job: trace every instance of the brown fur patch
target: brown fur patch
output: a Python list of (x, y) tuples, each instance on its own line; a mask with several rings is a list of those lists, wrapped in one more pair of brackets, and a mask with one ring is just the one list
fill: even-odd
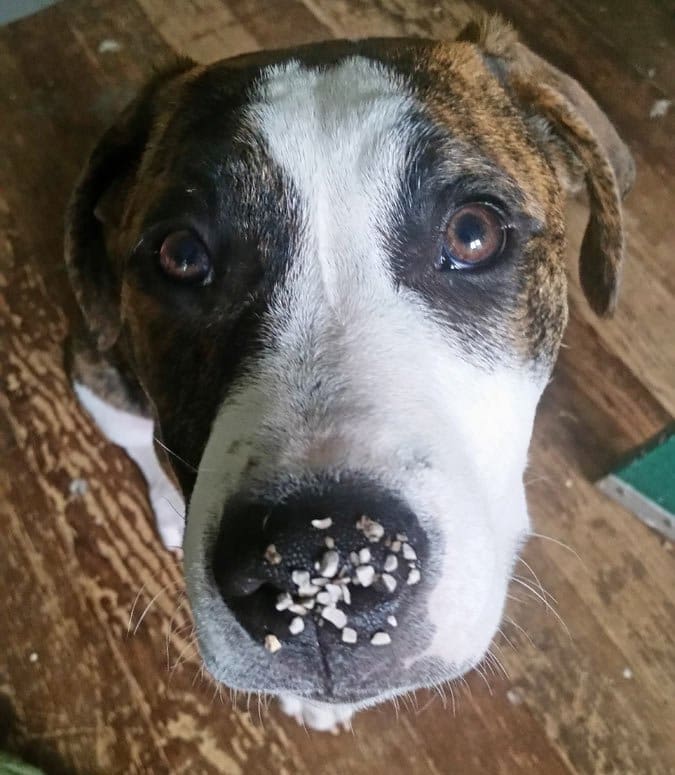
[[(446, 128), (449, 134), (459, 138), (476, 156), (488, 159), (509, 178), (521, 193), (525, 212), (541, 224), (541, 234), (524, 246), (518, 294), (507, 316), (496, 323), (505, 342), (525, 360), (541, 360), (544, 364), (555, 358), (567, 318), (565, 268), (563, 256), (564, 244), (563, 198), (561, 188), (547, 156), (542, 151), (517, 105), (490, 69), (480, 51), (467, 41), (453, 44), (437, 44), (428, 51), (419, 65), (424, 74), (420, 95), (434, 121)], [(514, 34), (498, 37), (499, 28), (489, 26), (486, 33), (493, 38), (493, 46), (502, 51), (514, 43)]]
[(501, 61), (502, 81), (522, 110), (531, 111), (540, 121), (531, 123), (538, 131), (544, 149), (565, 187), (574, 191), (581, 176), (589, 193), (591, 212), (580, 255), (580, 274), (581, 284), (591, 306), (599, 316), (611, 314), (616, 304), (624, 246), (623, 227), (620, 199), (628, 193), (634, 181), (635, 167), (630, 153), (607, 118), (594, 101), (577, 82), (540, 58), (520, 42), (510, 25), (498, 16), (492, 16), (479, 12), (476, 19), (469, 23), (458, 39), (472, 43), (487, 56)]

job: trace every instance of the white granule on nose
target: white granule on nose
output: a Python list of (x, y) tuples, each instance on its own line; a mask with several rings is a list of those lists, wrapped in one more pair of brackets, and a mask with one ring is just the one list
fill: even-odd
[(372, 565), (362, 565), (357, 567), (355, 572), (357, 581), (364, 587), (368, 587), (373, 583), (375, 576), (375, 571)]
[(323, 618), (330, 622), (339, 629), (344, 628), (347, 622), (347, 616), (343, 611), (333, 606), (326, 606), (321, 613), (322, 618)]
[(374, 542), (378, 542), (384, 535), (384, 529), (382, 525), (374, 520), (364, 515), (356, 522), (356, 528), (364, 533), (364, 534), (369, 541)]
[(310, 584), (305, 584), (298, 587), (298, 594), (303, 597), (311, 597), (319, 591), (319, 587), (309, 583)]
[(281, 649), (282, 645), (276, 635), (272, 634), (265, 635), (264, 644), (265, 648), (271, 653), (275, 653)]
[(343, 593), (343, 588), (341, 585), (333, 584), (326, 584), (325, 590), (329, 595), (332, 602), (337, 602), (342, 599)]
[(361, 564), (365, 564), (370, 562), (372, 559), (371, 551), (367, 548), (362, 548), (358, 554), (358, 558)]
[(291, 575), (291, 579), (296, 586), (301, 587), (310, 584), (310, 573), (307, 571), (298, 570), (294, 570)]
[(274, 544), (270, 544), (266, 549), (264, 555), (266, 561), (272, 565), (277, 565), (281, 563), (282, 557), (277, 550)]
[(328, 550), (323, 555), (320, 561), (319, 572), (323, 577), (329, 578), (333, 578), (337, 573), (339, 565), (339, 555), (337, 551), (333, 550)]
[(387, 573), (383, 573), (381, 577), (382, 581), (384, 584), (388, 592), (392, 593), (396, 589), (397, 583), (396, 579), (391, 575)]
[(293, 604), (293, 600), (292, 596), (288, 593), (281, 593), (277, 598), (275, 607), (277, 611), (283, 611), (289, 608)]
[[(312, 566), (318, 573), (298, 569), (291, 571), (291, 578), (297, 592), (283, 592), (276, 597), (275, 609), (281, 612), (286, 610), (295, 615), (287, 625), (291, 635), (297, 635), (305, 630), (305, 618), (312, 609), (318, 616), (318, 625), (323, 626), (325, 620), (334, 625), (340, 631), (342, 642), (352, 644), (358, 641), (358, 630), (347, 626), (348, 618), (346, 613), (336, 606), (341, 603), (350, 605), (352, 601), (351, 584), (369, 587), (380, 580), (388, 593), (393, 593), (401, 582), (392, 574), (401, 568), (402, 560), (406, 561), (408, 566), (407, 585), (414, 585), (420, 582), (421, 574), (417, 561), (417, 555), (404, 532), (384, 538), (384, 544), (388, 550), (380, 567), (380, 558), (374, 558), (371, 549), (366, 547), (343, 556), (343, 564), (340, 571), (340, 556), (336, 540), (330, 536), (323, 537), (324, 552)], [(379, 542), (384, 536), (384, 530), (381, 524), (364, 514), (356, 523), (356, 528), (372, 543)], [(383, 630), (374, 633), (370, 638), (370, 643), (375, 646), (383, 646), (392, 643), (390, 634)], [(270, 544), (265, 551), (265, 559), (271, 564), (276, 565), (284, 561), (274, 544)], [(283, 646), (277, 635), (269, 634), (264, 639), (265, 648), (273, 654)], [(312, 527), (323, 531), (333, 525), (332, 518), (311, 520)], [(395, 615), (388, 615), (386, 621), (391, 628), (399, 626)]]

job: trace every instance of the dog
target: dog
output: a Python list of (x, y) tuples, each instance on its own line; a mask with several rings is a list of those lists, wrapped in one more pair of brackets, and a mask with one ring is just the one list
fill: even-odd
[(528, 535), (529, 521), (522, 480), (536, 407), (556, 358), (567, 320), (564, 197), (586, 187), (590, 213), (579, 261), (580, 282), (591, 308), (602, 317), (615, 307), (624, 244), (621, 203), (635, 176), (631, 156), (607, 118), (579, 84), (525, 48), (507, 22), (479, 14), (453, 42), (404, 39), (340, 41), (236, 57), (204, 67), (183, 59), (156, 75), (101, 138), (76, 185), (67, 213), (65, 260), (87, 331), (72, 338), (69, 371), (79, 400), (110, 440), (126, 449), (147, 480), (160, 534), (168, 547), (183, 547), (185, 578), (203, 662), (215, 679), (239, 690), (277, 695), (286, 711), (319, 730), (347, 721), (354, 711), (415, 689), (458, 678), (482, 660), (500, 621), (513, 564)]

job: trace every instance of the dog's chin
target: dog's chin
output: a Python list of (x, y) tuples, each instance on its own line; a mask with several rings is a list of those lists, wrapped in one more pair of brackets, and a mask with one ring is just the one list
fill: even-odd
[(202, 653), (204, 666), (214, 679), (236, 692), (264, 695), (286, 698), (292, 697), (306, 704), (324, 708), (332, 707), (347, 708), (354, 712), (374, 706), (421, 689), (431, 688), (460, 678), (482, 660), (485, 652), (481, 652), (475, 658), (458, 665), (449, 663), (436, 657), (421, 656), (409, 669), (394, 671), (399, 673), (399, 680), (378, 681), (368, 685), (361, 675), (345, 676), (345, 680), (333, 682), (328, 692), (325, 687), (313, 685), (313, 681), (275, 681), (270, 673), (259, 672), (255, 669), (241, 671), (219, 660), (210, 659), (207, 654)]

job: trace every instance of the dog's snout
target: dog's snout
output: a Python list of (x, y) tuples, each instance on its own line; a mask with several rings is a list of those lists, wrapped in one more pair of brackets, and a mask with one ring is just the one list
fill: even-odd
[(221, 595), (244, 629), (259, 643), (275, 649), (281, 646), (308, 648), (317, 643), (326, 648), (355, 648), (363, 644), (390, 644), (424, 578), (428, 540), (414, 513), (400, 497), (363, 480), (324, 482), (301, 488), (277, 502), (243, 496), (236, 497), (225, 507), (213, 554), (213, 573)]

